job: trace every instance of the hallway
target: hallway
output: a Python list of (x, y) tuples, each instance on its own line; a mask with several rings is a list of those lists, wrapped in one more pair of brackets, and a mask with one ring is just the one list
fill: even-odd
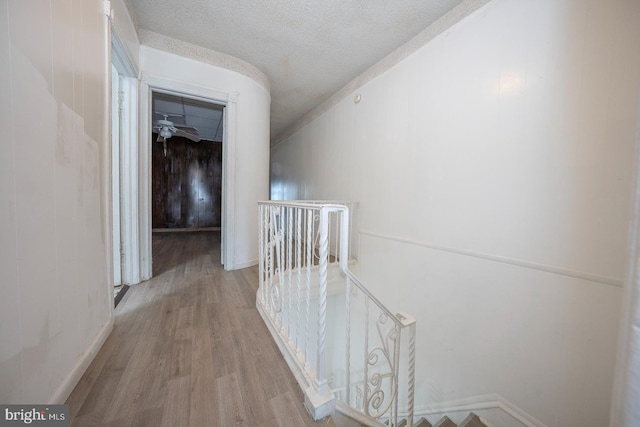
[(94, 426), (192, 426), (313, 426), (326, 425), (326, 421), (312, 422), (303, 405), (303, 395), (255, 307), (255, 294), (258, 283), (258, 266), (226, 273), (220, 264), (220, 234), (208, 232), (156, 233), (153, 238), (154, 278), (137, 286), (132, 286), (115, 310), (115, 323), (113, 331), (66, 402), (70, 407), (71, 425), (81, 427)]

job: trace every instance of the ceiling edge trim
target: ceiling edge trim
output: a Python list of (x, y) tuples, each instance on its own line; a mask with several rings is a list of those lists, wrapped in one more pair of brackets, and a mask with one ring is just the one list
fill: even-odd
[(267, 76), (259, 69), (255, 66), (247, 62), (232, 56), (166, 36), (160, 34), (149, 30), (140, 29), (139, 34), (141, 45), (144, 45), (198, 61), (236, 72), (254, 80), (265, 88), (270, 94), (270, 82)]
[(491, 1), (492, 0), (466, 0), (451, 10), (407, 42), (359, 75), (321, 104), (303, 116), (282, 132), (272, 139), (271, 146), (273, 148), (290, 137), (354, 92), (364, 85), (390, 69), (415, 52), (439, 35)]

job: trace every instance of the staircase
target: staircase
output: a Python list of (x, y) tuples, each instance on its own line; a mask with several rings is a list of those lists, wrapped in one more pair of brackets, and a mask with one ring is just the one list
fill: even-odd
[[(484, 423), (483, 423), (480, 417), (474, 413), (470, 413), (460, 424), (455, 424), (449, 417), (445, 416), (432, 425), (426, 418), (421, 418), (418, 422), (414, 423), (414, 427), (489, 427)], [(338, 413), (332, 415), (327, 425), (331, 427), (364, 427), (364, 425), (348, 417)], [(398, 423), (397, 427), (407, 427), (407, 420), (404, 419)]]
[(349, 269), (349, 264), (354, 261), (350, 253), (350, 227), (352, 210), (346, 204), (314, 201), (267, 201), (259, 203), (259, 285), (256, 297), (256, 307), (304, 393), (305, 407), (316, 421), (322, 419), (337, 411), (368, 426), (397, 426), (403, 418), (410, 420), (407, 427), (414, 426), (415, 354), (416, 322), (408, 313), (392, 312), (369, 291)]
[[(460, 424), (456, 425), (451, 419), (446, 416), (443, 417), (433, 425), (428, 422), (424, 417), (414, 426), (417, 427), (487, 427), (476, 414), (470, 413)], [(403, 427), (407, 423), (404, 424), (400, 423), (397, 427)]]
[(354, 259), (350, 252), (350, 227), (352, 210), (344, 203), (309, 201), (259, 201), (259, 285), (256, 297), (256, 307), (304, 393), (305, 407), (315, 420), (325, 419), (328, 425), (339, 427), (489, 427), (472, 413), (458, 425), (445, 416), (432, 425), (427, 419), (414, 416), (416, 323), (413, 317), (403, 312), (392, 312), (365, 287), (349, 268)]

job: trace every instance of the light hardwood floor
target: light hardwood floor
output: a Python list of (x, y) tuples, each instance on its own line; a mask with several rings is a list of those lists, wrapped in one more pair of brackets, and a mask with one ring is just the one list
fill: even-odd
[(158, 233), (153, 236), (154, 278), (139, 285), (131, 287), (115, 310), (114, 330), (66, 402), (70, 406), (71, 425), (80, 427), (97, 426), (121, 427), (132, 426), (200, 427), (215, 426), (321, 426), (329, 424), (329, 420), (313, 421), (303, 406), (303, 395), (255, 307), (258, 273), (257, 267), (226, 273), (220, 264), (220, 232), (196, 232), (191, 233)]

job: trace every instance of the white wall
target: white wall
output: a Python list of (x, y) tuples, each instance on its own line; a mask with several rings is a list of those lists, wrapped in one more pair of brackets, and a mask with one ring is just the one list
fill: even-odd
[(107, 29), (102, 0), (11, 1), (1, 0), (0, 6), (0, 127), (2, 134), (0, 165), (0, 357), (0, 403), (30, 403), (63, 402), (111, 327), (113, 298), (111, 283), (108, 192), (109, 156), (107, 101), (108, 80)]
[(351, 95), (272, 150), (271, 195), (274, 199), (351, 199), (359, 202), (361, 278), (393, 309), (411, 312), (418, 320), (417, 410), (435, 416), (452, 409), (473, 405), (499, 425), (600, 426), (608, 425), (630, 204), (640, 70), (640, 3), (631, 0), (599, 1), (566, 0), (493, 0), (357, 91), (363, 98), (357, 105)]
[(146, 46), (143, 41), (140, 51), (140, 59), (143, 81), (148, 81), (151, 86), (158, 86), (197, 96), (207, 97), (211, 94), (229, 97), (234, 104), (235, 113), (225, 132), (234, 132), (234, 143), (222, 147), (229, 153), (233, 151), (233, 158), (225, 172), (226, 199), (233, 213), (226, 218), (225, 228), (231, 227), (233, 231), (233, 240), (231, 246), (227, 241), (227, 248), (233, 248), (225, 265), (226, 269), (243, 268), (257, 263), (257, 201), (269, 199), (269, 125), (270, 95), (268, 89), (254, 80), (242, 74), (162, 50)]

